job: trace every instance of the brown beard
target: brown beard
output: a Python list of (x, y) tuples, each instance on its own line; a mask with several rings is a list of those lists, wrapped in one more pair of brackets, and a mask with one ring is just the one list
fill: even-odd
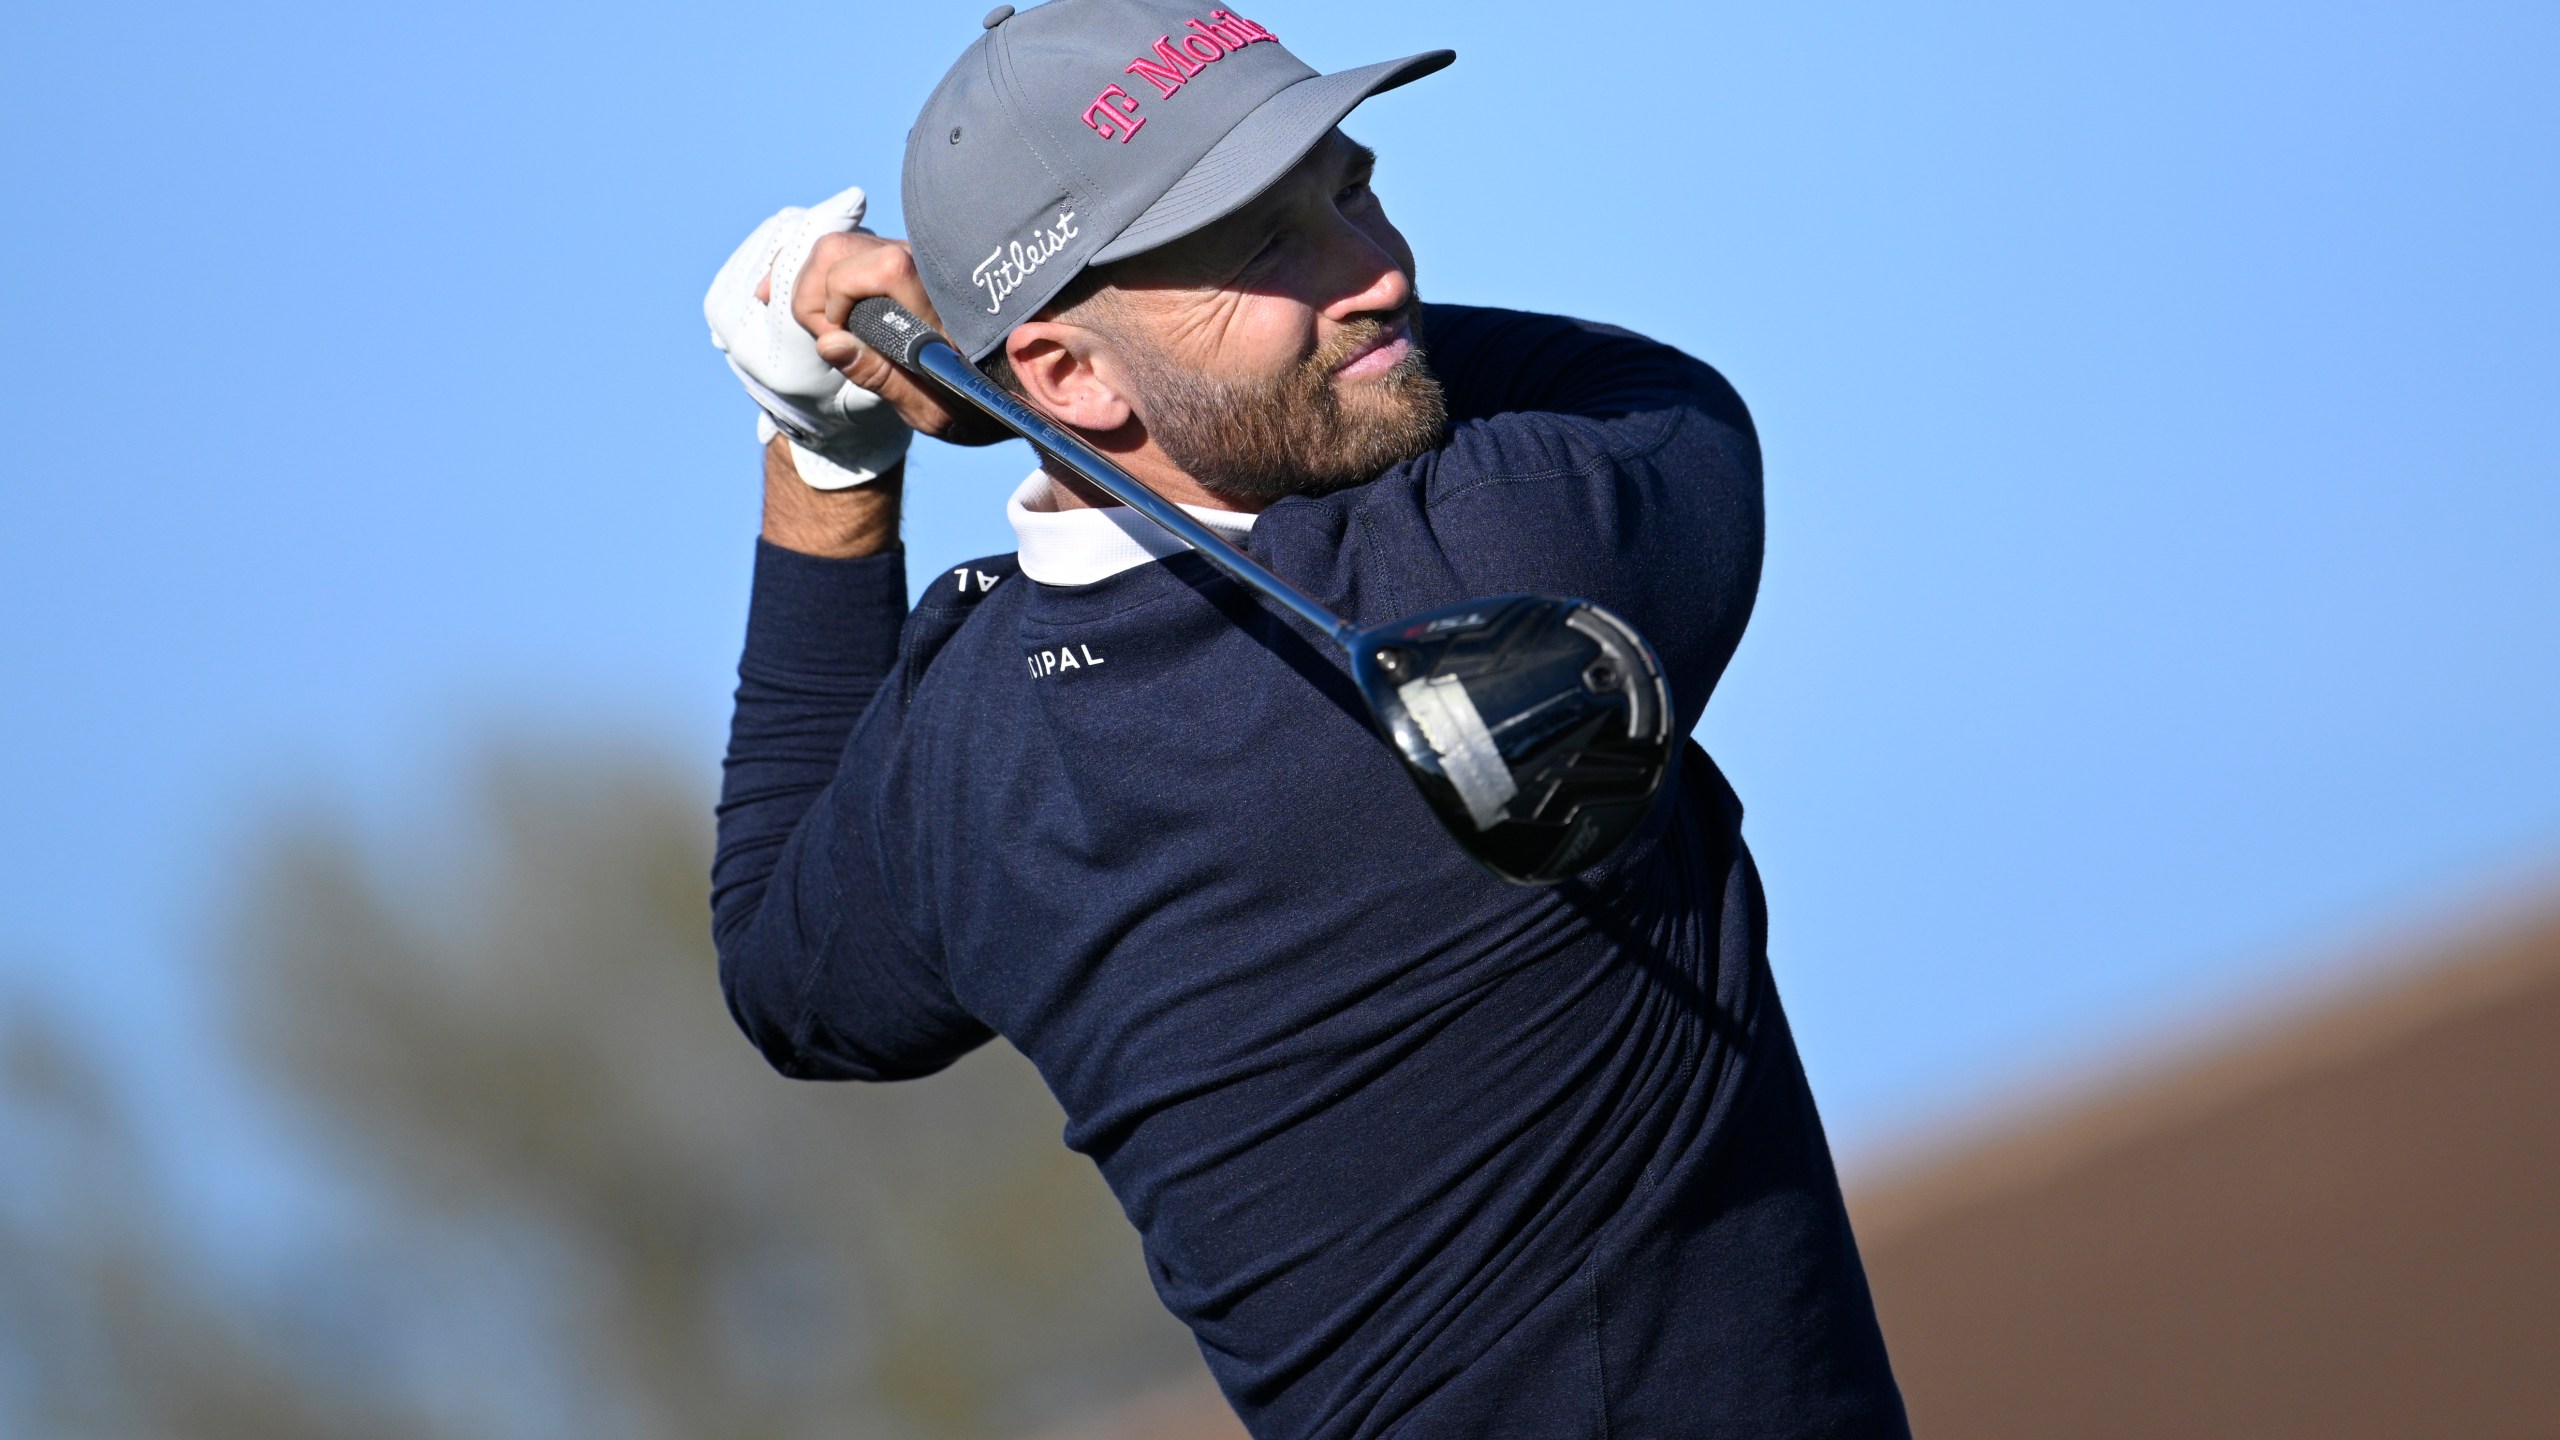
[[(1136, 363), (1141, 415), (1149, 433), (1168, 458), (1211, 494), (1233, 501), (1266, 502), (1290, 495), (1320, 495), (1368, 482), (1395, 464), (1437, 448), (1446, 433), (1445, 395), (1424, 359), (1418, 303), (1399, 316), (1352, 325), (1288, 371), (1268, 379), (1236, 381), (1209, 378), (1184, 370), (1142, 346)], [(1336, 384), (1335, 369), (1402, 320), (1408, 325), (1412, 350), (1382, 375), (1348, 386)]]

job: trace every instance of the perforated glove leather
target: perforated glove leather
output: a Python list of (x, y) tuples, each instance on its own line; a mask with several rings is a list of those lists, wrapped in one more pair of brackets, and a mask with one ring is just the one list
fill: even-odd
[[(868, 204), (864, 190), (855, 186), (811, 208), (788, 207), (763, 222), (719, 269), (704, 299), (713, 342), (759, 406), (758, 439), (768, 443), (777, 432), (789, 437), (800, 478), (817, 489), (840, 489), (867, 483), (902, 461), (913, 435), (909, 427), (880, 396), (851, 384), (819, 356), (814, 338), (793, 315), (792, 296), (814, 245), (827, 234), (857, 231)], [(769, 299), (759, 300), (755, 291), (769, 280)]]

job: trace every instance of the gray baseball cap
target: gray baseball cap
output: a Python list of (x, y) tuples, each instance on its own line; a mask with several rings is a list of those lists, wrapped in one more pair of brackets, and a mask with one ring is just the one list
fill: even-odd
[(1052, 0), (1025, 12), (1001, 5), (929, 98), (908, 138), (903, 185), (905, 217), (916, 261), (949, 340), (973, 361), (983, 359), (1087, 267), (1144, 252), (1199, 230), (1261, 196), (1361, 101), (1451, 64), (1455, 52), (1440, 50), (1322, 75), (1287, 51), (1268, 29), (1231, 11), (1156, 0)]

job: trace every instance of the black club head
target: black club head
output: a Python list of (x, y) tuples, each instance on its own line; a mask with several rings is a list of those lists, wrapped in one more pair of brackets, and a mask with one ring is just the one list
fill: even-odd
[(1355, 680), (1418, 787), (1460, 845), (1498, 876), (1525, 885), (1553, 884), (1600, 862), (1640, 825), (1667, 769), (1672, 749), (1670, 700), (1659, 664), (1641, 637), (1621, 619), (1583, 601), (1508, 595), (1451, 606), (1362, 631), (1351, 645)]

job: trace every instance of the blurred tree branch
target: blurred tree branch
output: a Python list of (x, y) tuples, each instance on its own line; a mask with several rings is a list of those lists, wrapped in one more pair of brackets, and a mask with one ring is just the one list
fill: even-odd
[(249, 1287), (187, 1210), (188, 1179), (155, 1173), (96, 1054), (29, 1005), (0, 1017), (0, 1432), (124, 1440), (435, 1440), (458, 1435), (663, 1437), (667, 1440), (985, 1440), (1083, 1414), (1201, 1367), (1189, 1340), (1149, 1290), (1135, 1237), (1089, 1163), (1060, 1144), (1061, 1115), (1028, 1065), (1000, 1044), (931, 1080), (889, 1087), (818, 1087), (774, 1077), (725, 1015), (707, 935), (708, 801), (674, 767), (634, 753), (522, 749), (490, 757), (469, 787), (460, 827), (368, 832), (330, 810), (275, 824), (253, 846), (224, 975), (239, 1052), (306, 1142), (305, 1177), (352, 1215), (327, 1237), (287, 1231), (280, 1279)]
[(218, 1301), (214, 1285), (171, 1243), (180, 1232), (104, 1075), (53, 1018), (22, 998), (0, 1011), (0, 1133), (13, 1160), (5, 1207), (0, 1207), (0, 1350), (14, 1357), (15, 1367), (0, 1367), (0, 1422), (17, 1415), (39, 1435), (185, 1437), (189, 1440), (424, 1440), (411, 1419), (330, 1391), (277, 1354), (250, 1311)]
[(1025, 1062), (999, 1046), (930, 1081), (891, 1087), (810, 1087), (773, 1077), (727, 1020), (707, 936), (708, 805), (645, 759), (520, 753), (490, 759), (479, 781), (479, 814), (459, 855), (438, 866), (411, 848), (369, 865), (356, 836), (327, 820), (296, 825), (272, 847), (249, 910), (241, 1011), (250, 1048), (415, 1224), (527, 1231), (568, 1261), (557, 1311), (571, 1319), (562, 1356), (581, 1383), (670, 1440), (829, 1435), (985, 1436), (1090, 1407), (1198, 1365), (1188, 1340), (1152, 1297), (1134, 1237), (1089, 1164), (1059, 1144), (1060, 1114)]

